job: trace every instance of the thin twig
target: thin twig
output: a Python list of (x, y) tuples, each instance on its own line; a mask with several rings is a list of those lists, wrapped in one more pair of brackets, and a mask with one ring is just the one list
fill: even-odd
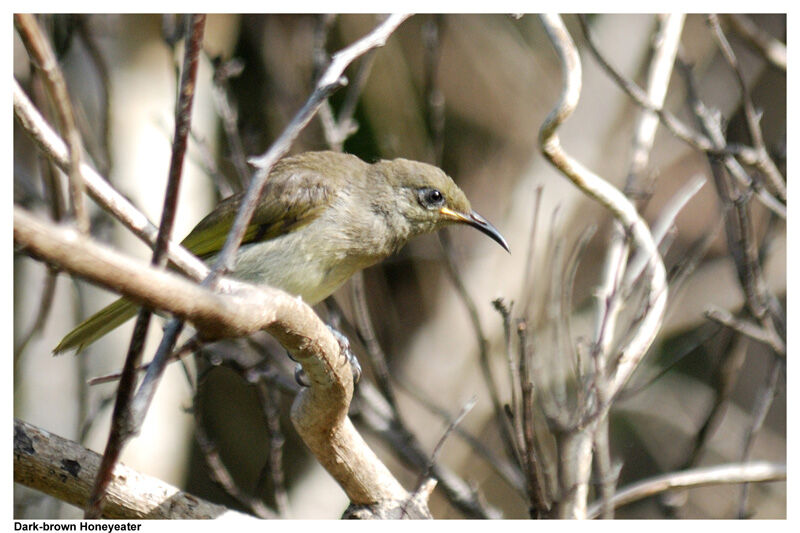
[(430, 476), (434, 466), (438, 460), (438, 456), (447, 439), (454, 430), (462, 421), (477, 402), (477, 397), (472, 397), (462, 408), (460, 412), (448, 426), (442, 436), (437, 443), (427, 463), (426, 467), (420, 475), (414, 491), (409, 495), (409, 500), (422, 490)]
[(44, 280), (37, 313), (33, 323), (27, 333), (23, 334), (19, 342), (14, 349), (14, 358), (15, 364), (25, 350), (28, 344), (36, 335), (40, 333), (49, 316), (55, 291), (59, 271), (51, 267), (48, 267)]
[[(724, 156), (722, 160), (709, 156), (709, 162), (719, 198), (722, 203), (728, 248), (735, 265), (740, 284), (744, 292), (748, 310), (762, 326), (764, 330), (775, 336), (775, 346), (785, 343), (784, 336), (785, 312), (769, 289), (764, 278), (750, 212), (751, 208), (747, 193), (742, 191), (730, 177), (735, 175), (739, 164), (729, 156)], [(723, 146), (726, 142), (720, 122), (699, 99), (694, 78), (688, 66), (681, 62), (681, 71), (687, 80), (688, 94), (696, 119), (718, 146)]]
[(90, 230), (89, 218), (84, 195), (85, 189), (80, 170), (82, 153), (80, 136), (75, 121), (75, 117), (64, 77), (58, 64), (55, 54), (33, 15), (17, 13), (14, 17), (15, 26), (34, 64), (42, 74), (49, 94), (52, 98), (60, 127), (67, 142), (69, 158), (68, 175), (72, 205), (77, 225), (80, 231), (86, 233)]
[(727, 17), (732, 24), (733, 28), (751, 44), (757, 48), (771, 64), (784, 71), (787, 69), (787, 54), (786, 45), (770, 35), (770, 34), (756, 25), (749, 16), (741, 14), (728, 14)]
[[(366, 400), (359, 404), (359, 421), (383, 439), (395, 455), (405, 463), (416, 469), (425, 470), (429, 464), (429, 456), (415, 435), (402, 425), (394, 423), (391, 408), (385, 404), (385, 400), (368, 381), (359, 386), (359, 399)], [(430, 468), (430, 475), (438, 481), (438, 485), (454, 508), (469, 518), (498, 518), (502, 516), (499, 510), (487, 504), (469, 483), (441, 464), (433, 464)], [(483, 448), (479, 444), (473, 445), (480, 455), (484, 455), (491, 464), (500, 468), (500, 472), (507, 472), (503, 479), (513, 479), (517, 472), (507, 463), (498, 464), (489, 459), (491, 452), (482, 453)], [(453, 420), (446, 412), (441, 417), (449, 423)], [(521, 483), (508, 482), (511, 487), (520, 488)], [(455, 431), (462, 435), (460, 428), (456, 427)]]
[(489, 392), (493, 407), (495, 420), (499, 427), (500, 436), (509, 460), (520, 463), (514, 443), (513, 432), (504, 411), (497, 384), (490, 366), (488, 342), (482, 327), (476, 305), (463, 282), (453, 257), (449, 235), (446, 230), (438, 231), (439, 240), (443, 248), (446, 271), (455, 287), (457, 293), (468, 313), (478, 346), (478, 360), (485, 384)]
[(786, 202), (786, 184), (784, 178), (769, 155), (762, 135), (760, 123), (760, 113), (757, 112), (753, 103), (750, 91), (739, 63), (719, 23), (718, 17), (712, 14), (708, 16), (708, 22), (712, 29), (721, 51), (734, 72), (742, 97), (742, 104), (746, 122), (753, 146), (758, 156), (756, 166), (767, 179), (768, 183), (773, 187), (780, 201)]
[(714, 306), (705, 311), (706, 318), (725, 326), (758, 342), (765, 344), (774, 350), (777, 355), (782, 358), (786, 358), (786, 346), (782, 341), (770, 332), (758, 325), (744, 319), (735, 317), (727, 310)]
[[(471, 434), (461, 427), (456, 427), (455, 431), (475, 452), (478, 456), (482, 457), (507, 485), (520, 494), (524, 495), (524, 481), (513, 463), (503, 460), (499, 457), (485, 444), (476, 436)], [(404, 390), (414, 400), (427, 411), (449, 423), (452, 421), (452, 415), (445, 409), (438, 405), (414, 384), (408, 380), (397, 378), (399, 387)]]
[[(742, 452), (741, 458), (742, 462), (747, 462), (752, 453), (755, 439), (760, 432), (776, 394), (780, 375), (782, 374), (785, 368), (785, 361), (775, 358), (766, 380), (760, 391), (759, 397), (756, 403), (754, 410), (752, 423), (747, 433)], [(749, 483), (743, 483), (739, 504), (739, 518), (745, 518), (746, 516)]]
[(334, 55), (330, 64), (317, 83), (315, 90), (282, 133), (265, 153), (248, 161), (257, 168), (223, 247), (215, 260), (211, 273), (204, 283), (212, 287), (216, 286), (218, 277), (233, 270), (236, 251), (239, 247), (247, 227), (254, 213), (272, 167), (289, 149), (294, 140), (311, 120), (328, 97), (347, 82), (342, 76), (344, 69), (353, 61), (370, 50), (384, 45), (389, 36), (410, 15), (404, 14), (390, 16), (364, 37)]
[(573, 42), (558, 16), (542, 15), (541, 20), (562, 61), (564, 88), (559, 105), (549, 114), (540, 130), (540, 145), (545, 156), (581, 190), (609, 210), (632, 236), (635, 244), (643, 249), (649, 258), (647, 269), (650, 275), (650, 290), (649, 309), (636, 333), (621, 350), (612, 384), (611, 393), (619, 391), (626, 382), (653, 341), (660, 326), (668, 294), (664, 266), (656, 245), (647, 226), (629, 200), (618, 190), (565, 153), (561, 147), (556, 131), (574, 110), (580, 96), (581, 74), (580, 60)]
[(441, 14), (435, 14), (424, 22), (421, 30), (424, 49), (424, 92), (426, 104), (426, 120), (433, 153), (433, 163), (441, 167), (444, 148), (445, 106), (445, 98), (438, 82), (438, 75), (441, 56), (441, 34), (444, 28), (445, 16)]
[(600, 65), (629, 97), (639, 106), (655, 113), (667, 129), (678, 138), (690, 145), (702, 151), (708, 151), (714, 148), (710, 140), (701, 134), (692, 130), (681, 122), (674, 114), (651, 102), (643, 90), (634, 83), (626, 78), (610, 64), (600, 52), (593, 38), (587, 22), (584, 15), (579, 15), (579, 19), (584, 36), (591, 52)]
[(535, 399), (535, 391), (528, 364), (529, 354), (527, 346), (527, 324), (525, 319), (518, 319), (517, 324), (521, 395), (521, 401), (522, 411), (516, 415), (521, 418), (523, 438), (520, 446), (524, 451), (523, 455), (526, 479), (526, 484), (530, 508), (529, 512), (532, 518), (538, 518), (543, 516), (550, 510), (551, 506), (547, 483), (542, 465), (544, 458), (540, 451), (534, 432), (535, 423), (533, 414)]
[(216, 444), (207, 432), (203, 418), (201, 414), (203, 410), (198, 403), (200, 395), (195, 393), (195, 398), (193, 411), (195, 420), (194, 436), (208, 469), (209, 478), (228, 495), (259, 518), (278, 518), (275, 513), (270, 510), (258, 499), (244, 493), (240, 490), (233, 477), (223, 462)]
[[(80, 171), (90, 196), (138, 237), (151, 246), (155, 244), (158, 232), (158, 228), (122, 195), (109, 185), (108, 181), (85, 163), (81, 163)], [(15, 80), (13, 92), (15, 117), (45, 156), (50, 159), (63, 170), (69, 168), (69, 153), (66, 144), (48, 124)], [(169, 246), (169, 256), (171, 261), (183, 272), (193, 279), (202, 280), (208, 272), (208, 268), (203, 262), (176, 243), (171, 242)]]
[[(177, 336), (183, 325), (183, 321), (175, 320), (169, 325), (156, 355), (148, 368), (143, 382), (136, 392), (137, 369), (141, 364), (144, 341), (152, 313), (150, 309), (143, 307), (139, 312), (119, 383), (109, 436), (95, 483), (84, 515), (88, 518), (101, 517), (101, 506), (114, 469), (127, 442), (139, 432), (149, 405)], [(190, 35), (186, 44), (175, 123), (175, 131), (162, 216), (151, 261), (153, 267), (163, 267), (166, 263), (166, 253), (175, 219), (183, 166), (191, 123), (191, 111), (195, 92), (199, 54), (201, 50), (206, 17), (202, 15), (193, 15)]]
[[(729, 484), (753, 482), (770, 482), (786, 480), (786, 464), (763, 462), (751, 462), (720, 465), (666, 474), (637, 482), (617, 491), (610, 503), (615, 508), (676, 488), (690, 488), (720, 484)], [(594, 503), (589, 507), (588, 518), (596, 518), (602, 510), (601, 503)]]

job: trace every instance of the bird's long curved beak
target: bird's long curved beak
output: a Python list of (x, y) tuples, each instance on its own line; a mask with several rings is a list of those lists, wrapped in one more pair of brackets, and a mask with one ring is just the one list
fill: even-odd
[(444, 216), (456, 222), (464, 223), (473, 227), (485, 234), (502, 246), (506, 251), (510, 253), (508, 244), (498, 230), (489, 222), (475, 211), (472, 211), (468, 214), (461, 213), (453, 210), (447, 207), (442, 207), (439, 212)]

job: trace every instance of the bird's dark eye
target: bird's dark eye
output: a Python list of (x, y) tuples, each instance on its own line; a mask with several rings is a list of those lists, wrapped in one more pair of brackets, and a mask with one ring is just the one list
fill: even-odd
[(445, 201), (444, 195), (438, 190), (434, 188), (423, 188), (418, 191), (420, 203), (427, 208), (435, 208), (444, 205)]

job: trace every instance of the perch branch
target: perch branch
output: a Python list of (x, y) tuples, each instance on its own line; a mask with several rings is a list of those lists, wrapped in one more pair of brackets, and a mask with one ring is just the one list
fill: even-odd
[(350, 367), (332, 334), (310, 307), (298, 299), (278, 290), (231, 281), (233, 293), (226, 294), (214, 293), (176, 274), (153, 268), (141, 261), (132, 259), (80, 235), (74, 230), (38, 220), (21, 208), (14, 207), (14, 239), (17, 244), (29, 253), (90, 281), (120, 293), (131, 301), (166, 311), (193, 324), (206, 340), (248, 335), (263, 329), (277, 339), (302, 366), (312, 386), (300, 392), (292, 410), (292, 418), (301, 436), (314, 454), (343, 488), (353, 503), (370, 503), (391, 500), (405, 501), (408, 495), (355, 430), (347, 415), (353, 385)]

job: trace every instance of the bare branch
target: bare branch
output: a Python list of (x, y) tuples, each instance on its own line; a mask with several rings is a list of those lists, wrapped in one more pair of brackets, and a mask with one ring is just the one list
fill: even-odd
[(33, 14), (18, 14), (14, 16), (15, 25), (33, 63), (42, 73), (45, 84), (52, 99), (61, 129), (67, 141), (69, 162), (67, 167), (72, 205), (78, 228), (86, 234), (90, 227), (89, 218), (84, 196), (85, 188), (80, 171), (82, 150), (80, 136), (75, 121), (74, 113), (67, 89), (66, 83), (48, 39), (44, 36)]
[(649, 309), (637, 332), (621, 350), (612, 384), (611, 392), (619, 391), (627, 381), (654, 339), (662, 320), (668, 293), (664, 266), (656, 245), (646, 224), (629, 200), (617, 189), (573, 159), (562, 149), (556, 130), (571, 114), (578, 102), (581, 84), (581, 67), (577, 50), (560, 18), (553, 15), (541, 15), (541, 19), (562, 63), (564, 87), (558, 106), (552, 110), (541, 127), (539, 139), (542, 153), (582, 191), (608, 209), (631, 235), (634, 241), (648, 256), (648, 270), (650, 274), (650, 286)]
[(736, 57), (720, 26), (718, 16), (711, 14), (708, 18), (708, 22), (712, 29), (721, 51), (726, 60), (734, 71), (742, 96), (742, 103), (748, 129), (757, 157), (756, 166), (764, 175), (777, 194), (778, 198), (784, 202), (786, 201), (786, 184), (784, 178), (769, 155), (765, 145), (760, 125), (760, 115), (756, 110), (743, 73)]
[(350, 366), (330, 331), (309, 306), (298, 299), (276, 289), (231, 282), (232, 294), (216, 294), (180, 276), (151, 267), (141, 261), (131, 259), (80, 235), (74, 230), (40, 221), (16, 206), (14, 216), (14, 239), (25, 251), (98, 284), (119, 292), (131, 301), (165, 311), (194, 324), (206, 339), (244, 336), (263, 329), (277, 339), (302, 366), (312, 386), (300, 392), (293, 406), (292, 419), (300, 435), (320, 462), (340, 484), (354, 503), (407, 499), (407, 494), (356, 431), (347, 415), (353, 384)]
[[(157, 236), (158, 228), (122, 195), (109, 185), (108, 181), (100, 175), (86, 163), (82, 163), (80, 167), (81, 176), (91, 197), (121, 222), (138, 237), (149, 245), (154, 246)], [(36, 109), (15, 79), (13, 92), (15, 117), (45, 156), (50, 159), (64, 171), (69, 167), (69, 153), (66, 145)], [(185, 273), (194, 279), (200, 280), (204, 278), (209, 269), (203, 262), (176, 243), (170, 242), (168, 248), (170, 260)]]
[(758, 27), (748, 16), (741, 14), (728, 14), (727, 17), (732, 24), (733, 28), (751, 44), (761, 51), (764, 56), (768, 61), (781, 70), (786, 71), (787, 67), (787, 60), (786, 45), (770, 35), (765, 31)]
[[(786, 465), (766, 462), (752, 462), (721, 465), (671, 473), (638, 482), (624, 488), (616, 493), (610, 502), (615, 508), (676, 488), (688, 488), (719, 484), (729, 484), (753, 482), (786, 481)], [(600, 503), (594, 503), (589, 507), (588, 518), (596, 518), (602, 509)]]
[[(150, 308), (142, 307), (139, 311), (124, 364), (117, 392), (108, 439), (94, 487), (85, 512), (86, 519), (100, 517), (103, 500), (115, 466), (125, 446), (140, 430), (149, 405), (178, 334), (183, 324), (179, 320), (176, 325), (170, 324), (156, 354), (148, 368), (143, 381), (137, 390), (137, 370), (142, 360), (145, 339), (152, 314)], [(156, 268), (165, 266), (167, 245), (170, 240), (177, 210), (178, 197), (191, 124), (191, 113), (195, 91), (199, 56), (202, 45), (206, 19), (205, 15), (193, 15), (186, 40), (178, 100), (175, 117), (175, 126), (167, 184), (159, 229), (150, 264)]]
[(762, 327), (747, 320), (734, 317), (729, 311), (718, 307), (712, 307), (705, 311), (705, 316), (709, 319), (736, 331), (741, 334), (752, 339), (767, 345), (774, 350), (776, 354), (783, 358), (786, 356), (786, 347), (782, 340), (769, 331)]
[[(15, 418), (14, 423), (14, 481), (35, 489), (78, 507), (85, 505), (100, 463), (100, 455), (76, 443), (53, 434)], [(146, 476), (119, 463), (114, 470), (103, 514), (104, 518), (139, 519), (197, 519), (226, 518), (251, 519), (252, 517), (203, 500), (156, 479)]]

